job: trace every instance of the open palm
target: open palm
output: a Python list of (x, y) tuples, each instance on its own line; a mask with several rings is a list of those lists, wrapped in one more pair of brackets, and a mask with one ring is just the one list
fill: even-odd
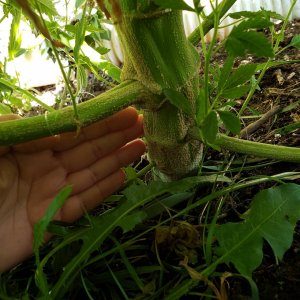
[(33, 226), (43, 215), (51, 202), (60, 190), (67, 185), (72, 185), (72, 193), (68, 200), (55, 216), (56, 220), (71, 222), (81, 217), (83, 213), (95, 207), (108, 196), (120, 188), (126, 178), (121, 168), (138, 159), (145, 152), (145, 144), (140, 140), (135, 140), (143, 133), (142, 120), (134, 108), (127, 108), (113, 116), (81, 130), (80, 134), (68, 133), (53, 137), (46, 138), (15, 146), (11, 149), (0, 148), (0, 190), (0, 271), (3, 271), (21, 261), (32, 253), (33, 231)]

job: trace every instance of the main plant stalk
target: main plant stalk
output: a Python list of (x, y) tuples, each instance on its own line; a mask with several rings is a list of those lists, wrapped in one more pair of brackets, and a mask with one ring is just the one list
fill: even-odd
[(179, 179), (196, 171), (201, 158), (201, 143), (197, 140), (188, 140), (188, 130), (195, 125), (192, 117), (187, 115), (173, 105), (164, 94), (164, 89), (171, 89), (181, 93), (189, 102), (195, 115), (196, 101), (199, 91), (199, 73), (200, 62), (198, 53), (185, 36), (181, 11), (163, 10), (153, 5), (141, 7), (138, 1), (124, 1), (109, 1), (110, 5), (106, 2), (106, 7), (114, 22), (125, 54), (122, 80), (134, 79), (145, 85), (153, 95), (153, 99), (148, 98), (143, 107), (144, 113), (144, 128), (148, 146), (149, 159), (156, 165), (156, 172), (162, 178), (168, 180)]

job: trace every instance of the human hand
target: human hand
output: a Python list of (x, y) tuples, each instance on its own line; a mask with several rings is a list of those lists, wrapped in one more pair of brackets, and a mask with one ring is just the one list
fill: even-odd
[(128, 108), (104, 120), (82, 129), (77, 137), (75, 132), (45, 138), (10, 147), (0, 147), (0, 272), (7, 270), (32, 254), (33, 234), (33, 227), (44, 214), (51, 202), (62, 188), (67, 185), (72, 185), (72, 192), (68, 200), (55, 216), (56, 220), (72, 222), (81, 217), (83, 213), (94, 208), (108, 196), (120, 188), (125, 180), (125, 176), (121, 168), (138, 159), (145, 151), (145, 144), (137, 138), (143, 134), (141, 115), (139, 116), (134, 108)]

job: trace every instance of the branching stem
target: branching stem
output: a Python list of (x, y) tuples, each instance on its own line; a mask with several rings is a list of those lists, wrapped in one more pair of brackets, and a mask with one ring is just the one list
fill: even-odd
[[(73, 107), (70, 106), (63, 109), (48, 113), (44, 115), (16, 120), (1, 122), (0, 125), (0, 145), (11, 145), (65, 132), (76, 131), (78, 127), (78, 123), (74, 116), (74, 112)], [(77, 106), (78, 110), (78, 116), (81, 128), (109, 116), (118, 111), (133, 104), (138, 103), (143, 101), (143, 98), (149, 96), (149, 92), (140, 82), (129, 80), (124, 82), (112, 89), (86, 102), (82, 103)]]

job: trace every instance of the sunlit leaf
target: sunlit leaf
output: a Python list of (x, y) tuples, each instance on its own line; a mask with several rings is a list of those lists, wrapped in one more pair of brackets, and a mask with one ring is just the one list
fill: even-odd
[(83, 10), (81, 19), (80, 19), (79, 23), (76, 24), (75, 41), (74, 54), (74, 58), (77, 64), (79, 61), (79, 52), (82, 45), (84, 41), (86, 28), (87, 21), (86, 19), (87, 3), (86, 3)]
[(41, 12), (46, 14), (49, 16), (57, 16), (58, 14), (57, 9), (56, 11), (55, 4), (54, 6), (55, 1), (49, 0), (32, 0), (30, 1), (31, 5), (35, 8), (38, 8)]
[(22, 35), (19, 32), (19, 27), (21, 19), (21, 10), (17, 9), (12, 13), (13, 15), (13, 17), (10, 29), (9, 42), (8, 48), (9, 60), (13, 60), (17, 55), (21, 48)]
[(86, 0), (76, 0), (75, 4), (75, 8), (78, 9), (79, 7), (83, 5)]
[(106, 66), (106, 71), (109, 76), (115, 81), (117, 82), (121, 82), (121, 69), (113, 64), (109, 62), (108, 63)]
[(8, 114), (12, 113), (12, 112), (9, 106), (6, 105), (0, 102), (0, 115)]

